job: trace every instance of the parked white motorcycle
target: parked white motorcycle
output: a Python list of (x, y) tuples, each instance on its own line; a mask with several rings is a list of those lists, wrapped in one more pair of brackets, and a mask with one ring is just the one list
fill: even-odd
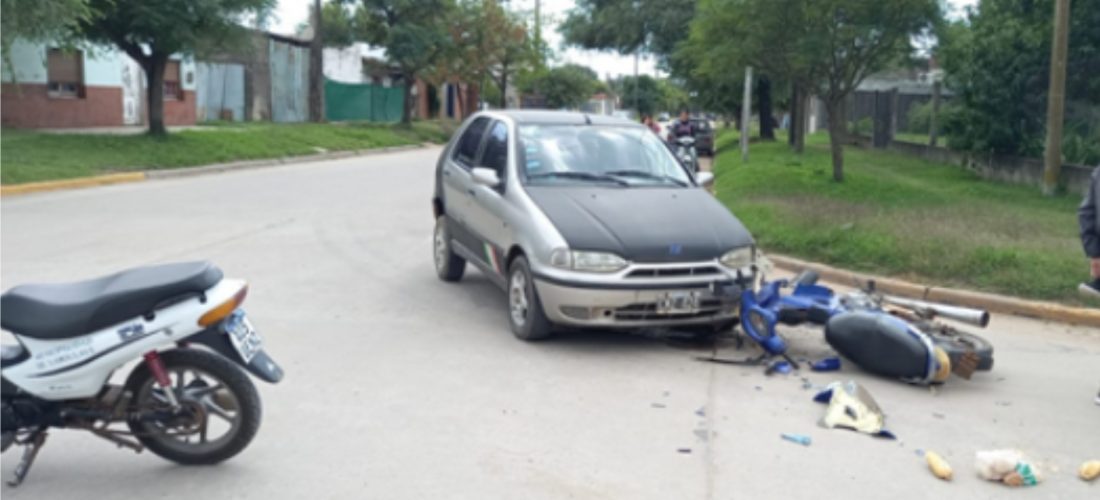
[[(261, 340), (240, 307), (248, 290), (245, 281), (224, 279), (221, 270), (206, 261), (140, 267), (96, 279), (71, 283), (17, 286), (0, 296), (0, 326), (14, 335), (19, 344), (2, 346), (2, 451), (6, 451), (13, 443), (26, 447), (10, 485), (21, 484), (46, 438), (49, 427), (82, 429), (138, 452), (146, 447), (161, 457), (183, 464), (212, 464), (228, 459), (243, 450), (255, 436), (262, 418), (259, 394), (242, 367), (262, 380), (275, 384), (284, 377), (281, 369), (262, 349)], [(123, 385), (109, 384), (109, 378), (117, 368), (139, 359)]]

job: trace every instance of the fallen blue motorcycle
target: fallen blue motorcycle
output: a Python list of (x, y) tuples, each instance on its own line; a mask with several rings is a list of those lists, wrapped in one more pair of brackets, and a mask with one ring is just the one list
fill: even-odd
[(787, 343), (777, 332), (777, 325), (819, 324), (825, 326), (825, 339), (839, 354), (869, 372), (913, 383), (926, 384), (941, 384), (953, 373), (968, 380), (975, 371), (990, 371), (993, 365), (993, 346), (982, 337), (956, 328), (937, 319), (944, 318), (984, 328), (989, 323), (989, 313), (985, 311), (894, 297), (877, 293), (873, 282), (865, 283), (862, 290), (839, 294), (827, 287), (817, 284), (818, 274), (808, 270), (792, 280), (777, 280), (766, 282), (756, 291), (742, 291), (741, 310), (741, 326), (746, 335), (761, 346), (767, 356), (783, 357), (792, 362), (787, 352)]

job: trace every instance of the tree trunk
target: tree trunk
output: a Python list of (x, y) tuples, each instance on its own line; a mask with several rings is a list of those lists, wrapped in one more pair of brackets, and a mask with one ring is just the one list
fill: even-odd
[(168, 54), (153, 53), (142, 64), (148, 84), (147, 89), (147, 102), (148, 134), (155, 136), (163, 136), (167, 134), (164, 119), (164, 72), (168, 58)]
[(508, 80), (507, 71), (508, 69), (507, 64), (502, 64), (501, 75), (499, 88), (500, 94), (500, 109), (507, 109), (507, 84)]
[(799, 102), (799, 93), (797, 85), (792, 85), (790, 101), (788, 107), (789, 117), (787, 126), (788, 128), (788, 144), (792, 147), (796, 145), (797, 137), (798, 110)]
[(309, 88), (309, 121), (316, 123), (324, 121), (324, 92), (322, 31), (321, 0), (315, 0), (312, 11), (313, 37), (310, 43)]
[(765, 76), (760, 76), (758, 82), (758, 110), (760, 125), (760, 138), (764, 140), (775, 140), (771, 94), (771, 87), (770, 80)]
[(404, 102), (401, 123), (406, 125), (411, 123), (411, 110), (414, 105), (412, 97), (412, 89), (415, 84), (415, 81), (411, 73), (405, 73), (403, 77), (405, 81), (404, 92)]
[(932, 107), (929, 126), (929, 145), (933, 147), (937, 147), (938, 135), (938, 117), (940, 106), (941, 82), (937, 80), (933, 84)]
[(469, 111), (466, 105), (467, 99), (465, 99), (466, 95), (466, 91), (461, 83), (453, 84), (455, 89), (455, 93), (457, 101), (457, 109), (455, 114), (459, 121), (462, 121), (465, 117), (469, 115)]
[(833, 177), (836, 182), (842, 182), (844, 177), (843, 170), (843, 148), (846, 134), (845, 127), (845, 120), (844, 116), (845, 112), (843, 99), (831, 99), (826, 103), (828, 118), (828, 129), (830, 137), (830, 142), (833, 170)]

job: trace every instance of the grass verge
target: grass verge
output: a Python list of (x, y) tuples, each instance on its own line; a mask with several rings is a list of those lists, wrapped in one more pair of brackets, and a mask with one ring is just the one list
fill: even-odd
[(959, 167), (931, 162), (888, 151), (846, 148), (844, 183), (833, 182), (827, 135), (812, 136), (802, 156), (791, 151), (785, 141), (753, 143), (748, 163), (741, 162), (735, 131), (720, 137), (716, 189), (717, 196), (746, 224), (764, 249), (851, 269), (889, 275), (926, 283), (962, 287), (1022, 297), (1081, 304), (1084, 300), (1075, 293), (1076, 285), (1086, 277), (1087, 269), (1077, 234), (1075, 197), (1044, 198), (1036, 188), (988, 182)]
[(0, 166), (0, 183), (11, 184), (71, 178), (129, 171), (176, 168), (234, 161), (306, 155), (326, 151), (368, 149), (431, 142), (446, 142), (456, 125), (449, 122), (425, 121), (414, 123), (410, 126), (358, 123), (320, 124), (222, 123), (199, 129), (176, 132), (162, 138), (139, 135), (51, 134), (22, 130), (6, 129), (0, 135), (0, 151), (2, 155)]

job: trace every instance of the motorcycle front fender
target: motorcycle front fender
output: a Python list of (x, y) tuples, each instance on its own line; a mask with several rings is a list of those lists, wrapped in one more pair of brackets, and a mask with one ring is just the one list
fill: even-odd
[(262, 349), (257, 352), (249, 362), (245, 361), (233, 346), (228, 337), (219, 327), (215, 326), (187, 338), (185, 341), (203, 345), (240, 365), (253, 375), (260, 379), (273, 384), (282, 380), (285, 371)]

